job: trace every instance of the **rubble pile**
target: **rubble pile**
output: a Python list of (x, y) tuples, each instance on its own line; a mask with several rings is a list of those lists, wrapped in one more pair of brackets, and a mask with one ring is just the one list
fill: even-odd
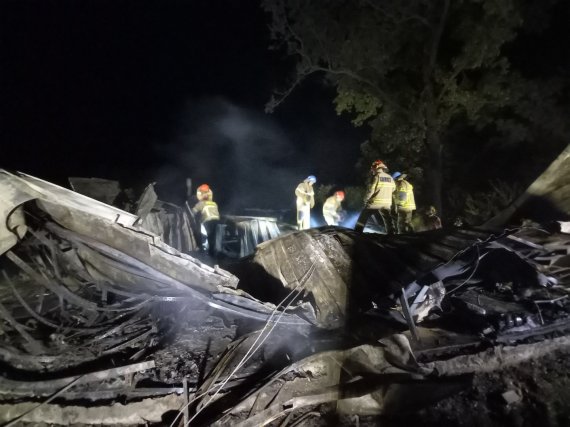
[[(173, 206), (156, 213), (156, 195), (148, 187), (133, 214), (31, 176), (0, 171), (0, 421), (14, 426), (15, 423), (135, 425), (162, 422), (164, 425), (264, 425), (277, 422), (283, 425), (311, 423), (326, 413), (340, 416), (385, 416), (425, 406), (468, 387), (475, 372), (501, 369), (537, 357), (541, 352), (569, 351), (570, 341), (564, 334), (570, 328), (570, 235), (534, 227), (514, 230), (454, 229), (394, 236), (363, 234), (333, 226), (280, 235), (276, 225), (264, 218), (230, 218), (236, 229), (225, 232), (238, 240), (249, 234), (262, 236), (246, 244), (246, 251), (228, 245), (224, 268), (208, 265), (193, 256), (191, 213)], [(248, 254), (261, 239), (253, 255), (236, 259), (235, 256)], [(165, 232), (164, 223), (170, 221), (170, 232)], [(149, 214), (172, 216), (167, 220)]]

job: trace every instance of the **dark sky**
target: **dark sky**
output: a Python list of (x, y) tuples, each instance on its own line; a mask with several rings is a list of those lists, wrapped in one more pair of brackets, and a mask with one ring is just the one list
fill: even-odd
[(122, 1), (118, 0), (5, 0), (0, 3), (0, 136), (2, 147), (0, 167), (21, 171), (63, 184), (67, 176), (95, 176), (120, 180), (130, 185), (141, 185), (149, 181), (158, 181), (161, 192), (182, 194), (183, 177), (193, 177), (196, 183), (210, 182), (222, 205), (229, 208), (245, 205), (288, 207), (292, 202), (293, 187), (309, 173), (317, 174), (320, 182), (343, 185), (359, 182), (354, 168), (359, 152), (359, 145), (367, 137), (364, 129), (354, 130), (346, 119), (337, 117), (331, 103), (332, 91), (313, 82), (306, 83), (273, 115), (264, 114), (263, 108), (273, 88), (285, 82), (291, 65), (281, 53), (268, 50), (268, 22), (257, 1), (247, 0)]

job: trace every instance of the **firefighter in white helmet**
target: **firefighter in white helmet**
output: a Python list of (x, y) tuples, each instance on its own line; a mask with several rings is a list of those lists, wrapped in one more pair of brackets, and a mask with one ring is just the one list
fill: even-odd
[(372, 163), (371, 171), (373, 176), (365, 199), (365, 206), (358, 219), (355, 228), (356, 231), (362, 232), (368, 220), (371, 216), (375, 216), (384, 223), (385, 230), (386, 234), (394, 234), (394, 228), (391, 214), (391, 210), (393, 199), (393, 193), (395, 189), (395, 184), (393, 179), (387, 172), (387, 166), (381, 160), (377, 160)]
[(337, 226), (341, 220), (342, 212), (342, 208), (341, 204), (345, 197), (345, 193), (342, 191), (336, 191), (333, 196), (328, 197), (323, 205), (323, 216), (327, 225), (332, 225)]
[(205, 249), (207, 248), (211, 255), (214, 253), (215, 233), (215, 228), (220, 219), (219, 209), (217, 203), (213, 201), (213, 193), (207, 184), (204, 184), (198, 187), (197, 194), (198, 201), (192, 209), (192, 212), (197, 216), (201, 226), (203, 239), (202, 240), (202, 248)]
[(396, 190), (394, 193), (394, 200), (396, 208), (397, 218), (397, 229), (399, 234), (415, 231), (412, 224), (412, 216), (413, 212), (416, 208), (413, 187), (406, 179), (407, 175), (400, 172), (395, 172), (392, 176), (396, 184)]
[(314, 191), (313, 186), (316, 182), (316, 177), (313, 175), (309, 175), (306, 179), (297, 186), (295, 190), (297, 214), (297, 223), (299, 231), (300, 230), (310, 229), (310, 211), (314, 206), (315, 203), (314, 198)]

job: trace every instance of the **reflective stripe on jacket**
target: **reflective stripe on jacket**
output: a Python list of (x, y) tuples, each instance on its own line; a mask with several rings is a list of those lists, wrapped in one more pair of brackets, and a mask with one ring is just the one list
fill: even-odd
[(405, 180), (401, 180), (397, 182), (396, 187), (395, 202), (398, 208), (405, 211), (411, 211), (416, 209), (416, 207), (412, 184), (411, 184)]
[(204, 223), (211, 220), (219, 220), (220, 218), (217, 202), (207, 200), (205, 201), (201, 201), (196, 204), (192, 209), (195, 214), (200, 214), (200, 222)]
[(392, 206), (392, 199), (395, 188), (395, 183), (390, 175), (382, 171), (381, 171), (375, 175), (369, 188), (366, 199), (368, 208), (374, 209), (389, 208)]

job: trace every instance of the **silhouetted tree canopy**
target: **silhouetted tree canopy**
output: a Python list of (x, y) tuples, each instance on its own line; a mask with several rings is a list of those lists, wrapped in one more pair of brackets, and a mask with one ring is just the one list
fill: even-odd
[[(271, 33), (274, 41), (296, 59), (296, 69), (293, 77), (283, 90), (275, 92), (267, 107), (268, 111), (274, 109), (308, 76), (318, 73), (336, 88), (335, 106), (338, 113), (349, 113), (355, 125), (371, 125), (371, 139), (362, 146), (363, 159), (367, 164), (374, 158), (381, 158), (397, 164), (398, 168), (416, 171), (418, 177), (425, 173), (424, 188), (428, 190), (430, 202), (441, 210), (443, 178), (446, 163), (454, 160), (444, 154), (450, 146), (463, 142), (451, 131), (467, 127), (474, 132), (485, 132), (489, 141), (498, 135), (508, 135), (509, 140), (515, 143), (530, 138), (532, 124), (543, 123), (546, 114), (552, 122), (557, 116), (545, 108), (541, 119), (536, 113), (537, 102), (544, 103), (560, 92), (560, 82), (530, 82), (514, 69), (505, 51), (517, 36), (536, 3), (513, 0), (312, 0), (263, 0), (263, 6), (272, 16)], [(544, 13), (538, 14), (532, 23), (534, 31), (540, 31), (545, 25)], [(562, 132), (564, 124), (551, 124)], [(553, 1), (541, 2), (544, 10)]]

